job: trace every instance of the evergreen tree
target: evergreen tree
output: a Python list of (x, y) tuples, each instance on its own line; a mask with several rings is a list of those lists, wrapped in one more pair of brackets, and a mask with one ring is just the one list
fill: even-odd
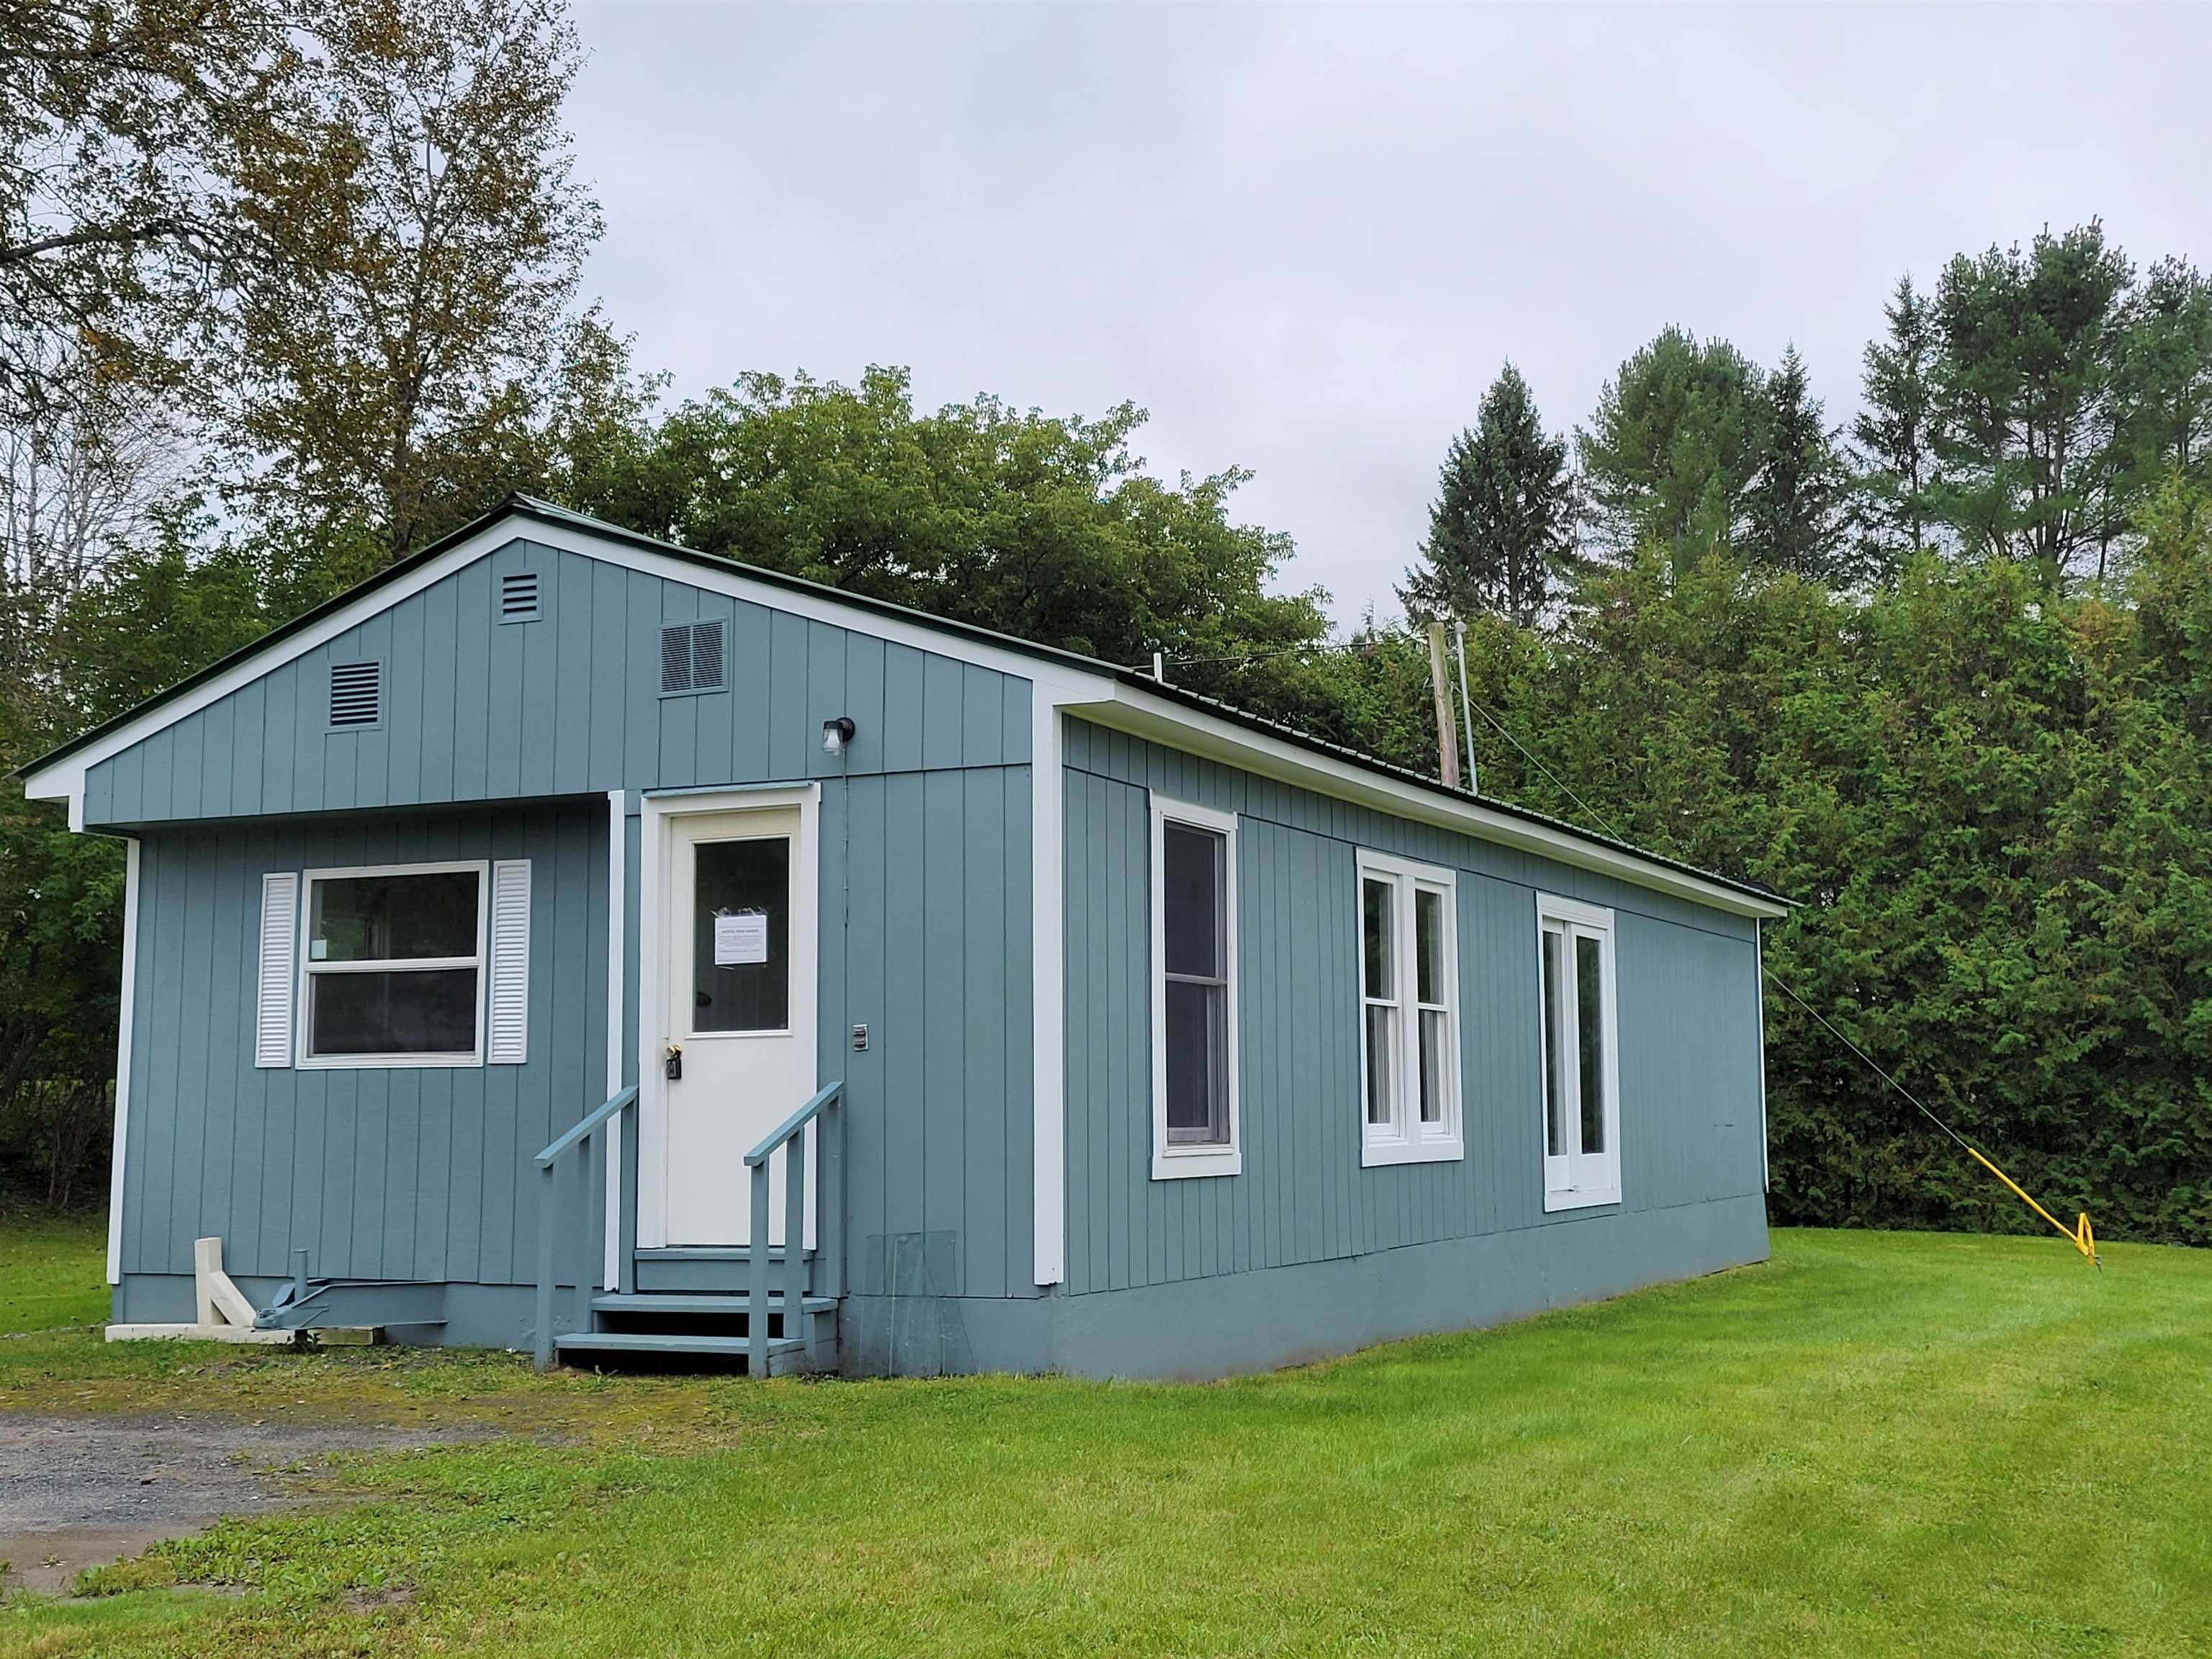
[(1853, 563), (1841, 528), (1850, 489), (1849, 475), (1825, 422), (1823, 404), (1811, 394), (1804, 363), (1793, 344), (1765, 387), (1767, 406), (1765, 455), (1746, 494), (1744, 551), (1749, 563), (1835, 585), (1852, 576)]
[(1481, 400), (1476, 426), (1453, 439), (1440, 475), (1439, 497), (1431, 507), (1429, 533), (1398, 595), (1416, 621), (1443, 616), (1502, 615), (1525, 627), (1539, 619), (1572, 558), (1577, 502), (1564, 439), (1547, 436), (1524, 377), (1509, 362)]
[(2030, 562), (2050, 586), (2092, 558), (2101, 578), (2112, 543), (2124, 526), (2126, 504), (2118, 486), (2124, 471), (2116, 415), (2114, 362), (2130, 267), (2094, 222), (2062, 235), (2039, 234), (2027, 250), (1992, 248), (1978, 258), (1957, 256), (1942, 274), (1935, 309), (1940, 345), (1936, 361), (1937, 507), (1969, 551), (2008, 555)]
[(2140, 501), (2152, 497), (2172, 472), (2193, 483), (2212, 482), (2212, 281), (2185, 260), (2168, 258), (2156, 264), (2127, 302), (2118, 368), (2122, 436), (2129, 496)]
[(1902, 278), (1886, 308), (1887, 337), (1868, 344), (1864, 356), (1864, 409), (1853, 422), (1862, 520), (1868, 529), (1867, 554), (1878, 568), (1893, 569), (1905, 556), (1928, 550), (1934, 532), (1929, 493), (1934, 477), (1935, 397), (1930, 378), (1935, 339), (1929, 308), (1908, 276)]
[(1605, 387), (1589, 427), (1576, 434), (1583, 484), (1601, 538), (1616, 556), (1624, 558), (1646, 542), (1659, 544), (1676, 566), (1697, 562), (1712, 550), (1734, 548), (1745, 526), (1747, 492), (1765, 457), (1766, 406), (1760, 370), (1724, 339), (1702, 341), (1687, 331), (1672, 326), (1625, 362), (1617, 377)]

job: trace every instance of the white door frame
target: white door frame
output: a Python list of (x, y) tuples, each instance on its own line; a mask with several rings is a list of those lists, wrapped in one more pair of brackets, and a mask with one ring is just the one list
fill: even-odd
[[(817, 1067), (820, 784), (799, 784), (647, 792), (641, 799), (640, 942), (638, 1248), (663, 1248), (666, 1241), (666, 1095), (663, 1063), (665, 1023), (661, 1004), (665, 947), (663, 930), (671, 897), (666, 890), (672, 826), (677, 817), (757, 808), (797, 808), (801, 822), (793, 855), (791, 951), (791, 1036)], [(776, 1115), (779, 1119), (804, 1103), (796, 1098)], [(729, 1172), (732, 1182), (746, 1179), (743, 1168)]]

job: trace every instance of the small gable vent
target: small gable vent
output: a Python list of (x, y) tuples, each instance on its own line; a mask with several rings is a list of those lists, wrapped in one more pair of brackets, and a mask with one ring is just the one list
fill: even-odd
[(540, 617), (539, 574), (533, 570), (504, 574), (501, 579), (500, 619), (503, 623), (536, 621)]
[(724, 623), (720, 619), (663, 626), (661, 642), (661, 692), (665, 695), (723, 690), (725, 686)]
[(331, 665), (330, 684), (330, 724), (334, 727), (354, 727), (373, 726), (380, 720), (380, 663), (370, 662)]

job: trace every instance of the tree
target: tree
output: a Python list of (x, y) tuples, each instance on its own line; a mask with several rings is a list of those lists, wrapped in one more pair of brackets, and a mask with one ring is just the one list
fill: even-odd
[(2039, 234), (2027, 250), (1992, 248), (1978, 258), (1955, 257), (1942, 273), (1935, 307), (1940, 349), (1936, 361), (1937, 507), (1970, 552), (2008, 555), (2031, 562), (2052, 587), (2087, 559), (2101, 579), (2113, 539), (2125, 526), (2112, 360), (2130, 266), (2094, 222), (2060, 235)]
[(2170, 473), (2197, 483), (2212, 480), (2212, 283), (2184, 259), (2159, 260), (2124, 305), (2118, 360), (2121, 440), (2126, 471), (2125, 493), (2131, 501), (2146, 501), (2157, 493)]
[(1811, 395), (1806, 366), (1792, 344), (1764, 389), (1766, 413), (1764, 455), (1758, 471), (1745, 491), (1743, 546), (1747, 561), (1756, 567), (1834, 585), (1850, 580), (1856, 567), (1842, 532), (1850, 478), (1826, 422), (1823, 404)]
[(1094, 420), (1019, 411), (991, 396), (917, 415), (906, 371), (872, 367), (856, 386), (753, 373), (626, 434), (617, 422), (593, 426), (593, 459), (568, 481), (570, 505), (696, 549), (1125, 664), (1143, 665), (1162, 652), (1184, 684), (1236, 693), (1248, 704), (1291, 714), (1316, 706), (1318, 694), (1303, 659), (1328, 632), (1320, 592), (1268, 593), (1267, 585), (1291, 552), (1288, 538), (1231, 521), (1229, 501), (1249, 475), (1236, 468), (1171, 485), (1146, 475), (1130, 446), (1145, 415), (1126, 404)]
[(1571, 566), (1578, 505), (1573, 478), (1567, 467), (1565, 441), (1546, 435), (1527, 382), (1509, 362), (1481, 400), (1476, 427), (1453, 439), (1440, 475), (1439, 497), (1431, 507), (1429, 533), (1399, 595), (1411, 616), (1420, 618), (1498, 613), (1528, 626), (1544, 612), (1559, 575)]
[(1620, 557), (1648, 541), (1666, 547), (1683, 562), (1692, 562), (1713, 549), (1734, 546), (1744, 527), (1749, 489), (1766, 453), (1766, 410), (1760, 370), (1723, 339), (1700, 340), (1686, 330), (1671, 326), (1625, 362), (1614, 380), (1605, 386), (1589, 428), (1577, 429), (1577, 445), (1584, 487), (1602, 540)]
[(193, 368), (240, 270), (261, 254), (236, 218), (234, 174), (239, 157), (275, 142), (276, 114), (302, 64), (288, 0), (33, 0), (0, 9), (0, 425), (46, 424), (92, 391), (126, 382), (190, 397), (200, 386)]
[(1929, 550), (1934, 528), (1929, 489), (1933, 482), (1936, 405), (1931, 374), (1936, 342), (1929, 307), (1906, 276), (1885, 307), (1887, 336), (1864, 349), (1863, 409), (1853, 422), (1862, 517), (1869, 530), (1870, 563), (1892, 573), (1905, 556)]
[(560, 0), (330, 0), (321, 16), (321, 49), (287, 114), (288, 140), (242, 160), (240, 215), (272, 257), (245, 287), (232, 373), (245, 498), (266, 516), (374, 524), (392, 557), (479, 512), (547, 466), (541, 411), (553, 398), (561, 365), (598, 347), (578, 343), (571, 310), (582, 255), (600, 228), (597, 205), (578, 187), (560, 112), (581, 55)]

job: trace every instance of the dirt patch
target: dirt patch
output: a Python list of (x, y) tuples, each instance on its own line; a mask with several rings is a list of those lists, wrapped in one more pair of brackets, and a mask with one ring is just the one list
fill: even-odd
[(337, 1426), (187, 1417), (73, 1418), (0, 1414), (0, 1558), (12, 1565), (7, 1584), (52, 1591), (64, 1589), (83, 1568), (137, 1554), (157, 1541), (198, 1533), (222, 1516), (264, 1513), (308, 1501), (307, 1481), (337, 1453), (412, 1449), (482, 1437), (467, 1430), (432, 1432), (348, 1425)]

